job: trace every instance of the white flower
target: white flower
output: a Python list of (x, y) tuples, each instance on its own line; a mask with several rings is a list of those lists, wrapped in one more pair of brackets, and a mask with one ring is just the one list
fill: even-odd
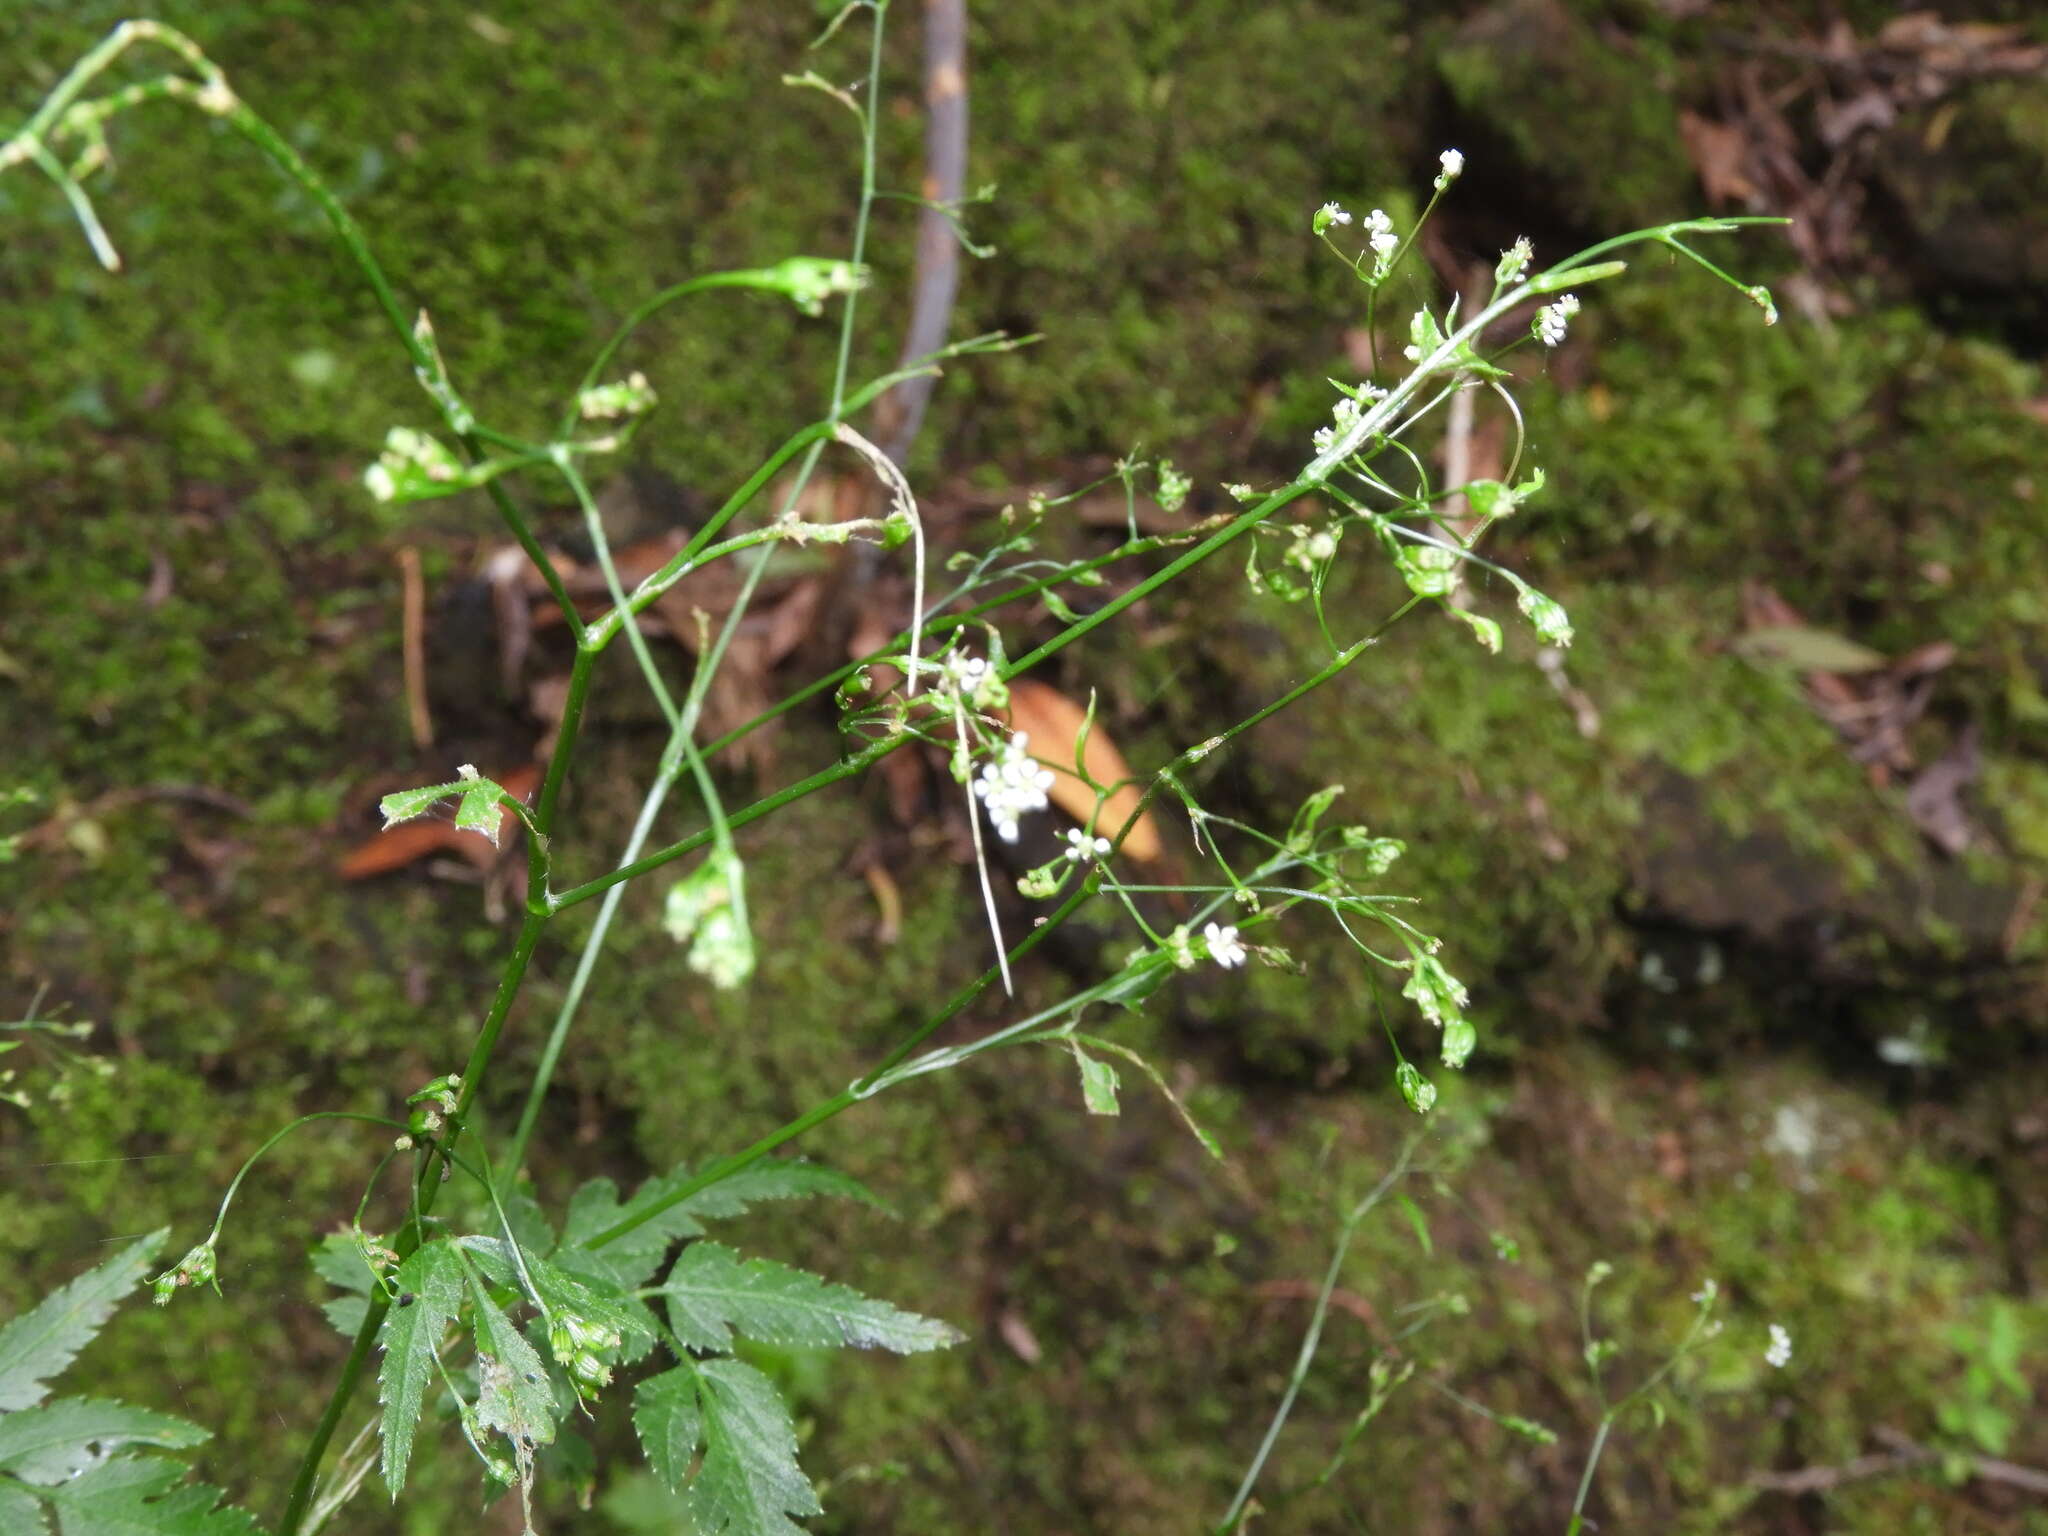
[(1464, 156), (1459, 150), (1449, 149), (1442, 152), (1440, 156), (1441, 171), (1435, 182), (1436, 189), (1441, 191), (1460, 175), (1464, 167)]
[(984, 658), (968, 656), (963, 653), (955, 653), (947, 658), (945, 664), (945, 681), (964, 695), (971, 695), (987, 677), (990, 663)]
[(1495, 270), (1496, 282), (1505, 285), (1522, 281), (1533, 256), (1533, 247), (1527, 236), (1518, 238), (1508, 250), (1503, 252)]
[(1338, 204), (1334, 201), (1327, 202), (1318, 209), (1313, 220), (1314, 233), (1321, 234), (1332, 225), (1348, 225), (1352, 223), (1352, 215)]
[(1376, 256), (1373, 278), (1375, 282), (1382, 280), (1390, 269), (1392, 259), (1401, 242), (1394, 231), (1390, 217), (1382, 209), (1375, 209), (1365, 218), (1364, 227), (1368, 237), (1368, 244)]
[(594, 386), (579, 393), (579, 411), (584, 420), (599, 420), (637, 416), (651, 409), (657, 398), (644, 374), (636, 370), (624, 381)]
[(1545, 346), (1555, 347), (1565, 338), (1568, 320), (1579, 311), (1580, 305), (1574, 294), (1566, 293), (1553, 303), (1542, 307), (1537, 312), (1534, 323), (1534, 333)]
[(1244, 964), (1248, 951), (1238, 938), (1238, 928), (1210, 922), (1205, 927), (1203, 934), (1210, 958), (1226, 970)]
[(1065, 857), (1072, 862), (1083, 863), (1108, 855), (1113, 847), (1107, 838), (1091, 837), (1081, 829), (1070, 829), (1064, 834), (1068, 846)]
[(1772, 1322), (1769, 1326), (1769, 1344), (1765, 1354), (1765, 1360), (1770, 1366), (1781, 1369), (1788, 1365), (1792, 1355), (1792, 1342), (1789, 1332), (1781, 1325)]
[(1703, 1280), (1699, 1289), (1689, 1297), (1695, 1305), (1704, 1306), (1711, 1304), (1716, 1298), (1718, 1294), (1717, 1282), (1710, 1277)]
[(1047, 792), (1055, 782), (1053, 772), (1040, 766), (1029, 754), (1027, 734), (1015, 733), (995, 760), (984, 765), (981, 776), (973, 783), (973, 792), (981, 798), (992, 826), (1005, 842), (1016, 843), (1019, 833), (1019, 818), (1024, 813), (1046, 809), (1049, 803)]

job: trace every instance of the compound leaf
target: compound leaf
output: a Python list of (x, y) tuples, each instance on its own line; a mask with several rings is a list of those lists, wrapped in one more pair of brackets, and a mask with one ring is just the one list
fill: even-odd
[(796, 1460), (796, 1438), (788, 1408), (765, 1375), (739, 1361), (719, 1358), (695, 1366), (703, 1421), (704, 1456), (688, 1491), (688, 1511), (702, 1536), (802, 1536), (790, 1517), (823, 1513), (814, 1490)]
[(682, 1490), (703, 1437), (703, 1417), (699, 1404), (698, 1373), (693, 1366), (685, 1365), (642, 1381), (634, 1392), (633, 1422), (651, 1472), (673, 1493)]
[(93, 1467), (47, 1491), (45, 1495), (57, 1512), (60, 1536), (257, 1536), (259, 1529), (253, 1517), (238, 1508), (219, 1506), (220, 1490), (208, 1485), (182, 1483), (186, 1469), (181, 1463), (158, 1457), (117, 1457)]
[(170, 1449), (191, 1447), (209, 1438), (208, 1432), (180, 1418), (114, 1401), (79, 1398), (67, 1398), (0, 1417), (0, 1470), (26, 1483), (45, 1485), (64, 1482), (124, 1446), (141, 1444)]
[(47, 1380), (63, 1370), (104, 1325), (116, 1304), (139, 1284), (168, 1232), (166, 1227), (140, 1239), (108, 1261), (71, 1281), (26, 1313), (0, 1328), (0, 1413), (29, 1408), (41, 1402), (48, 1392)]
[(481, 1358), (482, 1388), (477, 1407), (478, 1420), (487, 1428), (503, 1433), (516, 1449), (525, 1451), (553, 1440), (555, 1395), (539, 1353), (489, 1296), (480, 1280), (472, 1273), (469, 1284), (476, 1347)]
[(762, 1258), (742, 1260), (731, 1248), (701, 1240), (684, 1249), (659, 1292), (666, 1298), (672, 1329), (685, 1345), (701, 1351), (728, 1353), (734, 1331), (762, 1342), (799, 1347), (881, 1347), (905, 1354), (955, 1344), (962, 1336), (948, 1324), (907, 1312), (801, 1270)]
[(383, 1475), (394, 1499), (403, 1485), (428, 1382), (434, 1370), (435, 1354), (446, 1326), (455, 1318), (461, 1302), (463, 1273), (460, 1258), (446, 1241), (423, 1245), (402, 1263), (391, 1279), (400, 1294), (386, 1315), (379, 1338), (385, 1352), (379, 1373)]

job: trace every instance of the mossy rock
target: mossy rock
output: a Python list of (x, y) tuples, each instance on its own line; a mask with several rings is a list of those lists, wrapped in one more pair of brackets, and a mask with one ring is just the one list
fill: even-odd
[(1464, 147), (1475, 159), (1487, 159), (1497, 145), (1531, 184), (1544, 189), (1555, 216), (1578, 230), (1604, 233), (1686, 215), (1694, 199), (1695, 178), (1683, 153), (1669, 71), (1604, 34), (1557, 0), (1503, 0), (1478, 12), (1457, 29), (1437, 54), (1437, 69), (1458, 111), (1478, 132)]
[(1902, 118), (1888, 132), (1877, 157), (1879, 184), (1898, 211), (1898, 229), (1911, 243), (1913, 260), (1930, 295), (1954, 289), (1977, 306), (1998, 305), (2003, 326), (2048, 336), (2048, 219), (2043, 216), (2043, 188), (2048, 186), (2048, 87), (2035, 80), (2002, 80), (1977, 84)]

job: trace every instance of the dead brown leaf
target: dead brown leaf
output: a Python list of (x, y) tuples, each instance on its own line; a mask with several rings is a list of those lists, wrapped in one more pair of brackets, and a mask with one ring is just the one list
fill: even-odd
[[(1010, 727), (1029, 735), (1032, 755), (1055, 773), (1053, 787), (1047, 792), (1052, 801), (1084, 826), (1096, 812), (1096, 794), (1087, 780), (1112, 788), (1095, 819), (1100, 832), (1112, 836), (1138, 811), (1142, 797), (1127, 765), (1098, 718), (1081, 741), (1088, 711), (1047, 684), (1026, 677), (1010, 683)], [(1157, 826), (1148, 810), (1141, 814), (1124, 839), (1120, 850), (1142, 864), (1157, 861), (1164, 850)], [(1075, 772), (1077, 748), (1086, 779)]]
[(1717, 209), (1731, 203), (1748, 207), (1757, 196), (1757, 187), (1747, 174), (1748, 140), (1741, 127), (1708, 119), (1683, 108), (1678, 112), (1681, 141), (1697, 172), (1708, 204)]

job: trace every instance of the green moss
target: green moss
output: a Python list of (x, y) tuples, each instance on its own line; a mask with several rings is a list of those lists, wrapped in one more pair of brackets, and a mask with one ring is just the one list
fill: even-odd
[(1435, 52), (1436, 67), (1459, 112), (1487, 142), (1504, 151), (1550, 195), (1542, 200), (1576, 229), (1607, 232), (1681, 216), (1692, 196), (1693, 176), (1680, 148), (1673, 70), (1668, 59), (1644, 60), (1640, 45), (1621, 47), (1553, 0), (1507, 0), (1472, 15)]
[[(1274, 1518), (1405, 1530), (1498, 1529), (1566, 1501), (1590, 1432), (1571, 1297), (1593, 1257), (1621, 1266), (1602, 1316), (1639, 1366), (1671, 1337), (1701, 1272), (1727, 1278), (1744, 1335), (1673, 1432), (1617, 1440), (1600, 1495), (1618, 1527), (1694, 1530), (1745, 1518), (1751, 1468), (1857, 1455), (1875, 1403), (1927, 1436), (1967, 1375), (1952, 1328), (1982, 1332), (2021, 1218), (2002, 1216), (1979, 1148), (2007, 1108), (1901, 1117), (1799, 1063), (1746, 1054), (1812, 1032), (1770, 973), (1642, 995), (1648, 943), (1626, 920), (1677, 778), (1698, 787), (1686, 834), (1774, 839), (1807, 877), (1854, 896), (1932, 880), (1896, 795), (1874, 792), (1790, 685), (1727, 654), (1743, 578), (1769, 579), (1819, 623), (1893, 654), (1940, 637), (1963, 649), (1946, 689), (1986, 722), (1985, 786), (2017, 854), (2037, 857), (2040, 565), (2034, 370), (1901, 309), (1773, 330), (1694, 272), (1645, 273), (1602, 289), (1576, 327), (1592, 387), (1526, 391), (1533, 450), (1552, 478), (1497, 551), (1570, 606), (1581, 637), (1567, 664), (1603, 723), (1583, 737), (1517, 628), (1498, 662), (1437, 615), (1418, 615), (1328, 692), (1203, 767), (1204, 801), (1270, 825), (1324, 782), (1349, 786), (1338, 813), (1411, 844), (1389, 879), (1475, 992), (1485, 1051), (1438, 1112), (1492, 1138), (1481, 1164), (1418, 1191), (1432, 1251), (1397, 1217), (1370, 1226), (1343, 1277), (1379, 1314), (1455, 1288), (1473, 1310), (1409, 1347), (1459, 1389), (1561, 1429), (1542, 1452), (1417, 1394), (1400, 1401), (1329, 1489)], [(305, 204), (238, 143), (163, 108), (120, 126), (102, 207), (129, 271), (100, 276), (47, 186), (0, 178), (8, 333), (0, 605), (10, 614), (0, 692), (11, 770), (59, 806), (142, 785), (208, 785), (250, 801), (248, 818), (157, 798), (94, 805), (86, 834), (10, 866), (8, 984), (51, 981), (118, 1068), (58, 1113), (0, 1120), (0, 1309), (19, 1306), (108, 1237), (170, 1221), (195, 1238), (242, 1155), (296, 1112), (382, 1109), (462, 1055), (506, 942), (471, 890), (408, 877), (344, 890), (327, 875), (363, 780), (408, 765), (389, 546), (418, 542), (439, 590), (490, 527), (479, 505), (380, 510), (355, 485), (384, 429), (427, 409)], [(1048, 1050), (906, 1085), (818, 1129), (804, 1147), (870, 1180), (905, 1214), (774, 1212), (736, 1237), (969, 1328), (973, 1343), (944, 1357), (768, 1360), (801, 1403), (808, 1465), (833, 1479), (831, 1529), (1194, 1529), (1218, 1514), (1283, 1385), (1340, 1203), (1377, 1179), (1412, 1120), (1385, 1089), (1391, 1060), (1350, 946), (1302, 916), (1279, 933), (1309, 973), (1199, 974), (1108, 1028), (1156, 1060), (1234, 1155), (1217, 1171), (1134, 1073), (1117, 1120), (1084, 1115), (1068, 1061)], [(1004, 254), (968, 271), (957, 329), (1044, 328), (1046, 346), (947, 379), (917, 466), (1011, 483), (1145, 440), (1213, 478), (1292, 451), (1317, 418), (1359, 290), (1301, 237), (1324, 196), (1384, 202), (1436, 148), (1405, 111), (1429, 89), (1391, 7), (1132, 4), (1089, 14), (1005, 6), (976, 17), (976, 171), (1003, 193), (974, 223)], [(851, 121), (822, 96), (763, 94), (801, 60), (809, 16), (754, 7), (564, 7), (482, 27), (464, 13), (191, 1), (164, 9), (216, 47), (246, 93), (344, 192), (481, 405), (514, 427), (548, 421), (597, 333), (664, 281), (844, 241)], [(746, 834), (764, 965), (746, 995), (708, 997), (658, 930), (659, 880), (630, 895), (546, 1117), (541, 1193), (728, 1150), (848, 1082), (984, 959), (968, 872), (920, 828), (899, 860), (904, 936), (887, 946), (853, 859), (876, 832), (878, 791), (844, 788)], [(80, 1386), (172, 1405), (220, 1431), (209, 1470), (260, 1504), (341, 1353), (319, 1324), (302, 1249), (354, 1209), (379, 1138), (320, 1125), (285, 1143), (246, 1185), (222, 1251), (227, 1296), (127, 1316)], [(1571, 23), (1584, 68), (1546, 71), (1464, 40), (1443, 66), (1462, 110), (1496, 122), (1504, 161), (1557, 178), (1569, 218), (1610, 227), (1673, 213), (1691, 198), (1656, 51), (1634, 60)], [(1155, 763), (1298, 680), (1318, 644), (1303, 614), (1248, 605), (1237, 573), (1219, 570), (1061, 659), (1135, 763)], [(634, 349), (665, 398), (645, 456), (700, 491), (721, 487), (816, 400), (832, 330), (748, 297), (674, 311)], [(1267, 1486), (1304, 1486), (1355, 1413), (1374, 1337), (1340, 1314)], [(645, 745), (608, 714), (568, 806), (564, 856), (594, 865), (624, 837)], [(502, 1124), (564, 988), (588, 907), (551, 937), (504, 1045)], [(472, 1507), (474, 1472), (445, 1435), (401, 1514), (360, 1507), (363, 1530), (437, 1530)], [(31, 9), (9, 100), (25, 105), (115, 6)], [(1965, 1005), (1924, 975), (1865, 1015), (1868, 1032), (1979, 1039)], [(1841, 944), (1893, 980), (1969, 937), (1937, 910)], [(1906, 1479), (1835, 1500), (1844, 1529), (1903, 1530), (1919, 1505), (1962, 1519), (1961, 1493)], [(1648, 1077), (1569, 1037), (1634, 1021), (1665, 1063), (1683, 1035), (1715, 1075)], [(889, 210), (863, 367), (891, 360), (906, 214)], [(1378, 621), (1398, 594), (1362, 548), (1331, 604), (1344, 634)], [(882, 120), (892, 166), (915, 156), (914, 37), (902, 35)], [(1816, 1105), (1827, 1150), (1797, 1167), (1767, 1146), (1780, 1105)], [(1771, 1317), (1794, 1326), (1800, 1370), (1767, 1379), (1753, 1335)], [(806, 766), (835, 749), (824, 720), (799, 716), (783, 749)], [(1397, 1007), (1403, 1047), (1426, 1061), (1435, 1042)], [(988, 998), (947, 1039), (1013, 1016)], [(1522, 1243), (1520, 1267), (1492, 1262), (1492, 1230)], [(1057, 995), (1057, 954), (1017, 1006)], [(590, 1431), (623, 1458), (627, 1434), (612, 1417)]]

